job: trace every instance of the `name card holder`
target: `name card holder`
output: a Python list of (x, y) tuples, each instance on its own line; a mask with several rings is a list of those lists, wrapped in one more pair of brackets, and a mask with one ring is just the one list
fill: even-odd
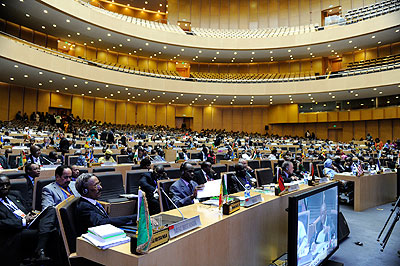
[(325, 177), (324, 177), (320, 179), (319, 182), (320, 184), (329, 182), (329, 178)]
[(258, 195), (252, 196), (249, 198), (245, 199), (244, 203), (244, 207), (249, 207), (258, 203), (262, 201), (262, 198), (260, 194), (256, 194)]
[(154, 232), (153, 235), (150, 247), (151, 249), (161, 245), (168, 242), (169, 240), (169, 232), (168, 228), (164, 228), (164, 229)]
[(300, 189), (299, 185), (298, 184), (294, 184), (289, 186), (288, 187), (288, 192), (292, 192)]
[(173, 224), (169, 226), (169, 237), (172, 238), (173, 238), (185, 233), (198, 227), (201, 226), (200, 216), (198, 215), (191, 218), (186, 218), (183, 220)]
[(225, 215), (229, 215), (236, 211), (240, 209), (240, 200), (236, 199), (233, 199), (235, 200), (223, 204), (223, 214)]

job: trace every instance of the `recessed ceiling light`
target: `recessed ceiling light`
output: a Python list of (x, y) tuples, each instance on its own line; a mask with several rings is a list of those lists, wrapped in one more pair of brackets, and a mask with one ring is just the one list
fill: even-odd
[(331, 43), (330, 45), (329, 43), (327, 47), (331, 47)]
[(126, 40), (129, 42), (132, 40), (129, 38)]
[(66, 36), (70, 38), (72, 36), (69, 34)]
[(254, 55), (256, 53), (254, 52), (250, 53)]
[(26, 73), (24, 76), (24, 78), (28, 78), (29, 77)]
[(18, 68), (18, 65), (14, 65), (15, 68)]
[(360, 94), (355, 94), (355, 97), (358, 97), (359, 95)]
[(354, 46), (354, 49), (357, 49), (357, 46)]
[(91, 30), (91, 27), (87, 27), (87, 30)]
[(29, 19), (30, 15), (31, 14), (26, 13), (26, 15), (25, 13), (26, 17), (28, 17)]
[(109, 33), (106, 35), (109, 37), (112, 35)]
[(63, 80), (67, 79), (65, 78), (67, 77), (62, 77)]
[(39, 75), (42, 75), (44, 73), (40, 71), (39, 70)]
[(379, 41), (378, 44), (381, 44), (383, 42)]
[(54, 27), (56, 27), (56, 24), (51, 25)]
[(9, 77), (11, 78), (9, 79), (13, 81), (15, 79), (13, 77)]
[(336, 96), (333, 95), (332, 98), (334, 99)]
[(47, 28), (43, 25), (40, 27), (43, 29)]
[(398, 29), (394, 32), (398, 33), (399, 31), (399, 29)]
[(127, 99), (127, 101), (130, 101), (130, 99)]
[(99, 91), (101, 89), (97, 87), (96, 90)]
[(141, 94), (138, 94), (138, 96), (141, 96)]
[(107, 99), (107, 96), (103, 97), (106, 99)]
[(270, 51), (270, 54), (274, 53), (272, 52), (274, 51)]
[(78, 85), (76, 84), (72, 85), (75, 87), (78, 87)]
[(80, 33), (79, 32), (76, 33), (79, 37)]
[(99, 42), (103, 41), (101, 40), (103, 39), (98, 39)]
[(145, 45), (148, 46), (150, 44), (146, 42)]
[(217, 51), (216, 54), (219, 54), (221, 52)]
[(110, 86), (108, 84), (104, 86), (107, 88)]
[(59, 91), (57, 88), (56, 92), (58, 93)]
[(68, 90), (68, 88), (66, 87), (63, 89)]
[(110, 95), (111, 97), (114, 96), (112, 93)]
[(288, 51), (290, 54), (291, 50), (291, 49), (289, 49)]
[(371, 38), (373, 39), (377, 37), (375, 36), (374, 34)]
[(384, 92), (380, 91), (379, 94), (382, 94)]
[(352, 43), (354, 41), (350, 40), (349, 43)]
[(70, 20), (68, 19), (65, 20), (67, 21), (65, 22), (70, 23)]
[(43, 12), (47, 14), (49, 12), (47, 10), (43, 10)]
[[(378, 88), (373, 88), (374, 91), (378, 90), (376, 89)], [(400, 88), (400, 85), (399, 86)]]

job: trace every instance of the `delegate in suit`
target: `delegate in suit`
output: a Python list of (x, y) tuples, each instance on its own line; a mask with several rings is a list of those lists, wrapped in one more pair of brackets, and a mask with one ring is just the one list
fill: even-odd
[(79, 194), (76, 190), (75, 186), (75, 182), (71, 182), (72, 176), (72, 170), (69, 166), (63, 165), (57, 167), (55, 171), (55, 182), (50, 183), (42, 189), (42, 210), (49, 206), (55, 206), (69, 197), (73, 195), (75, 196), (79, 196)]
[(46, 256), (48, 248), (56, 243), (57, 236), (56, 227), (56, 214), (54, 208), (49, 208), (40, 216), (37, 221), (29, 227), (30, 223), (39, 215), (31, 213), (31, 208), (25, 201), (18, 191), (10, 191), (11, 185), (8, 177), (0, 175), (0, 256), (4, 265), (20, 265), (23, 258), (31, 257), (33, 252), (36, 255), (35, 262), (42, 263), (50, 261), (50, 258)]
[(115, 217), (109, 217), (105, 210), (102, 206), (97, 200), (101, 195), (102, 187), (97, 177), (91, 173), (86, 173), (79, 176), (76, 181), (75, 185), (77, 191), (81, 196), (78, 201), (75, 212), (78, 223), (76, 225), (77, 229), (77, 233), (80, 235), (87, 232), (88, 228), (100, 225), (111, 224), (118, 227), (120, 226), (134, 224), (136, 221), (136, 215), (123, 216)]
[(194, 167), (189, 163), (184, 162), (181, 166), (181, 178), (172, 184), (170, 188), (170, 192), (172, 196), (172, 201), (179, 207), (189, 205), (194, 203), (194, 200), (197, 196), (198, 184), (193, 180), (194, 176)]

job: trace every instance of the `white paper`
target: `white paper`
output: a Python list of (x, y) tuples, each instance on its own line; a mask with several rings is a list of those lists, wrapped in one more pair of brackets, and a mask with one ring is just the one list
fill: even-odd
[(204, 186), (203, 188), (199, 188), (197, 192), (197, 198), (204, 198), (208, 197), (219, 196), (220, 193), (221, 179), (216, 179), (218, 180), (209, 181), (203, 184)]

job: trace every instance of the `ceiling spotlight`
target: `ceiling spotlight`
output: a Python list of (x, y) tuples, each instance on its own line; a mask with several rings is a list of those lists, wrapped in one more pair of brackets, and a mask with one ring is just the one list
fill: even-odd
[(44, 73), (40, 71), (39, 74), (40, 75), (42, 75)]
[(126, 40), (129, 42), (132, 40), (129, 38)]
[(56, 26), (56, 24), (51, 25), (55, 28)]
[(349, 41), (350, 45), (353, 41), (351, 40)]
[(375, 36), (374, 34), (371, 38), (373, 39), (377, 37)]
[(13, 77), (9, 77), (11, 78), (9, 79), (13, 81), (15, 79)]
[(331, 44), (328, 44), (327, 47), (331, 47)]
[(65, 20), (67, 21), (65, 22), (70, 23), (70, 20), (68, 19)]
[(30, 16), (28, 13), (24, 14), (27, 15), (25, 16), (29, 18)]

